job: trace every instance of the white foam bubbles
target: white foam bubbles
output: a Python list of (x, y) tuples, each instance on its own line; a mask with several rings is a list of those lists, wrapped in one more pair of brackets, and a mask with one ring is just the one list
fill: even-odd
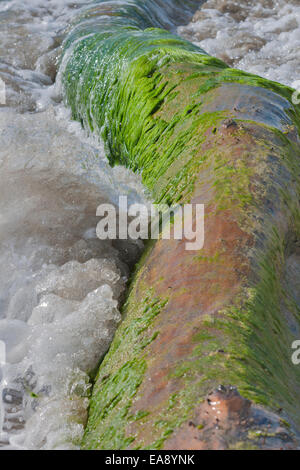
[(232, 66), (291, 86), (292, 82), (300, 78), (300, 5), (298, 0), (242, 0), (238, 2), (234, 0), (208, 0), (202, 6), (188, 25), (179, 27), (177, 32), (198, 45), (212, 55), (220, 58)]
[(129, 270), (127, 265), (137, 259), (141, 251), (140, 243), (128, 241), (123, 250), (116, 247), (112, 241), (99, 241), (94, 233), (97, 224), (96, 209), (101, 202), (116, 202), (120, 191), (124, 191), (132, 201), (145, 201), (140, 179), (126, 170), (111, 169), (105, 161), (101, 147), (94, 145), (76, 128), (67, 125), (56, 117), (56, 110), (50, 108), (42, 113), (26, 115), (7, 109), (0, 110), (0, 242), (0, 339), (6, 346), (6, 363), (0, 367), (0, 375), (3, 403), (0, 412), (1, 435), (0, 440), (2, 448), (50, 449), (55, 448), (78, 448), (87, 418), (88, 399), (91, 388), (90, 376), (109, 347), (121, 318), (119, 304), (124, 292)]

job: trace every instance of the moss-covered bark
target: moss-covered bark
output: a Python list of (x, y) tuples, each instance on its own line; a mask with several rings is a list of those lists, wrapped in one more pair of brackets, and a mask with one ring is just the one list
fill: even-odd
[[(300, 371), (291, 361), (291, 344), (299, 335), (299, 309), (300, 289), (290, 276), (291, 263), (297, 276), (300, 272), (300, 259), (297, 246), (300, 234), (299, 200), (300, 188), (299, 110), (291, 104), (292, 89), (234, 69), (187, 42), (161, 29), (138, 29), (149, 25), (140, 13), (150, 7), (150, 2), (136, 2), (137, 10), (133, 8), (133, 2), (125, 2), (122, 11), (111, 2), (103, 2), (85, 15), (67, 40), (62, 66), (66, 98), (75, 119), (104, 139), (111, 164), (122, 164), (142, 173), (143, 181), (157, 201), (173, 204), (179, 202), (205, 203), (206, 209), (204, 249), (198, 252), (185, 251), (185, 241), (176, 240), (151, 242), (137, 267), (123, 311), (124, 319), (99, 370), (92, 397), (89, 421), (83, 444), (85, 448), (121, 449), (126, 448), (169, 448), (187, 445), (180, 433), (188, 421), (202, 415), (201, 404), (209, 391), (224, 383), (236, 386), (243, 396), (282, 414), (274, 422), (290, 423), (296, 430), (300, 424), (300, 410), (298, 402)], [(223, 432), (221, 448), (261, 446), (260, 436), (264, 435), (264, 446), (282, 445), (282, 428), (266, 435), (266, 419), (254, 419), (239, 433)], [(191, 436), (189, 442), (209, 442), (205, 430), (209, 423), (197, 423), (197, 438)], [(288, 443), (294, 442), (291, 431), (286, 431)]]

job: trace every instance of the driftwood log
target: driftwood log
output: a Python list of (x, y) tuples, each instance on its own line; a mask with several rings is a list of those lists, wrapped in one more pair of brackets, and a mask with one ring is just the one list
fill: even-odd
[(295, 448), (299, 445), (298, 432), (300, 424), (300, 367), (292, 362), (292, 342), (300, 338), (300, 182), (299, 107), (292, 104), (293, 89), (232, 68), (190, 43), (159, 27), (170, 28), (179, 7), (186, 16), (200, 3), (193, 1), (132, 1), (121, 2), (107, 1), (97, 3), (81, 16), (66, 40), (61, 69), (66, 97), (74, 118), (105, 140), (108, 157), (112, 164), (122, 164), (142, 174), (143, 181), (157, 203), (205, 203), (205, 244), (201, 251), (185, 251), (185, 240), (161, 240), (149, 242), (132, 278), (123, 312), (124, 317), (109, 351), (100, 365), (91, 400), (89, 418), (82, 448), (93, 449), (200, 449)]

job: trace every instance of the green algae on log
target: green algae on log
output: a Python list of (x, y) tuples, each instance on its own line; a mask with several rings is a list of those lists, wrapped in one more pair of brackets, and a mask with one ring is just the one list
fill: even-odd
[(122, 164), (142, 174), (143, 181), (158, 203), (205, 203), (205, 244), (201, 251), (185, 251), (185, 240), (161, 240), (150, 242), (133, 276), (126, 303), (123, 308), (123, 320), (112, 344), (99, 369), (91, 399), (89, 419), (83, 443), (85, 449), (294, 448), (299, 445), (300, 411), (298, 398), (300, 390), (300, 368), (292, 364), (292, 342), (300, 337), (300, 203), (300, 112), (291, 102), (292, 89), (250, 74), (235, 70), (186, 41), (164, 30), (148, 27), (147, 8), (151, 8), (151, 2), (127, 1), (120, 2), (101, 2), (85, 13), (67, 39), (61, 67), (67, 102), (74, 118), (104, 139), (110, 164)]

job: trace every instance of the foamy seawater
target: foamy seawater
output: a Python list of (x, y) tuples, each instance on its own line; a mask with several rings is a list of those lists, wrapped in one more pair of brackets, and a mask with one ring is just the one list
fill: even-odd
[(88, 144), (83, 136), (79, 137), (59, 119), (62, 109), (49, 107), (45, 112), (19, 115), (14, 109), (1, 109), (0, 114), (0, 158), (1, 164), (0, 187), (0, 339), (6, 346), (6, 362), (1, 371), (3, 404), (1, 414), (2, 427), (1, 440), (4, 446), (29, 449), (76, 448), (81, 439), (87, 416), (88, 398), (91, 386), (90, 375), (109, 346), (121, 317), (119, 311), (119, 302), (124, 291), (131, 263), (138, 259), (142, 248), (136, 241), (122, 246), (97, 239), (95, 230), (98, 220), (95, 214), (98, 205), (104, 202), (115, 203), (120, 191), (133, 201), (143, 201), (143, 190), (137, 178), (120, 168), (111, 171), (103, 158), (101, 149)]
[(189, 24), (178, 28), (178, 33), (199, 46), (212, 55), (222, 59), (230, 66), (244, 70), (287, 85), (296, 87), (296, 82), (300, 80), (300, 0), (207, 0), (194, 16)]
[[(56, 75), (61, 43), (67, 29), (80, 8), (90, 3), (86, 0), (75, 2), (71, 0), (16, 0), (0, 1), (0, 77), (6, 84), (6, 104), (0, 107), (0, 386), (2, 400), (0, 404), (0, 449), (79, 449), (86, 422), (91, 380), (99, 362), (109, 347), (121, 318), (119, 309), (131, 267), (139, 257), (143, 247), (141, 243), (132, 241), (117, 243), (98, 240), (96, 236), (96, 208), (103, 202), (117, 203), (120, 194), (128, 196), (129, 203), (148, 202), (139, 177), (120, 167), (112, 169), (107, 164), (101, 142), (86, 135), (77, 123), (72, 122), (61, 101), (60, 85)], [(299, 46), (299, 24), (300, 6), (298, 1), (270, 0), (250, 1), (208, 0), (189, 23), (178, 27), (179, 33), (232, 65), (290, 85), (300, 79)]]

